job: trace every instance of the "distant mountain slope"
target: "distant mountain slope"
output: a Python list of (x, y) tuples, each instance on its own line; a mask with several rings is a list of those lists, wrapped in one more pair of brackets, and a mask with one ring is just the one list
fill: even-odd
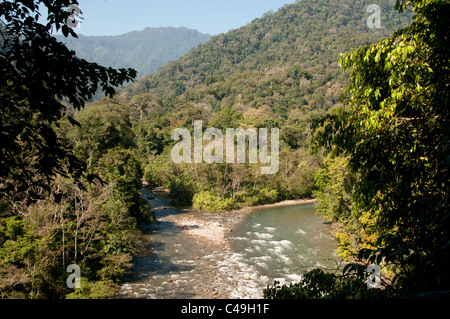
[(147, 28), (142, 31), (134, 31), (118, 36), (87, 36), (79, 35), (78, 39), (70, 37), (67, 39), (59, 35), (58, 39), (66, 44), (72, 50), (76, 51), (78, 56), (86, 60), (98, 63), (105, 66), (110, 66), (116, 68), (127, 68), (131, 67), (135, 69), (139, 72), (139, 76), (146, 74), (155, 72), (166, 63), (177, 59), (199, 44), (207, 42), (211, 37), (210, 35), (201, 33), (195, 30), (189, 29), (182, 27), (178, 28), (168, 27), (166, 28)]
[[(273, 14), (267, 14), (238, 29), (214, 37), (205, 44), (200, 45), (181, 58), (162, 67), (159, 71), (121, 89), (114, 102), (128, 111), (133, 122), (138, 152), (147, 163), (144, 178), (147, 183), (169, 189), (172, 197), (179, 205), (192, 205), (198, 209), (222, 211), (244, 206), (271, 203), (282, 200), (311, 197), (316, 186), (315, 175), (323, 166), (323, 157), (310, 155), (311, 121), (324, 114), (331, 108), (339, 105), (342, 91), (348, 84), (348, 75), (339, 68), (340, 54), (348, 52), (352, 49), (377, 42), (399, 28), (408, 24), (408, 19), (402, 22), (394, 8), (395, 0), (376, 0), (381, 9), (381, 29), (368, 28), (367, 20), (374, 13), (366, 11), (374, 0), (302, 0), (294, 4), (287, 5)], [(172, 157), (173, 146), (172, 135), (175, 128), (185, 127), (193, 132), (195, 120), (203, 120), (202, 128), (217, 128), (223, 132), (228, 128), (279, 128), (279, 171), (275, 174), (262, 176), (259, 169), (261, 164), (174, 164)]]
[[(341, 90), (346, 86), (347, 77), (338, 66), (340, 55), (362, 45), (368, 45), (376, 42), (409, 23), (408, 17), (400, 17), (394, 8), (395, 0), (383, 0), (377, 1), (381, 8), (381, 29), (369, 29), (366, 22), (371, 14), (367, 9), (374, 0), (302, 0), (297, 3), (285, 6), (273, 14), (267, 14), (243, 27), (214, 37), (204, 45), (200, 45), (176, 61), (166, 65), (155, 74), (143, 78), (126, 89), (129, 101), (138, 100), (140, 109), (147, 104), (151, 110), (157, 104), (167, 112), (184, 109), (189, 105), (211, 110), (215, 112), (224, 107), (231, 107), (245, 114), (250, 108), (257, 109), (264, 107), (264, 112), (287, 118), (291, 110), (299, 108), (304, 114), (315, 110), (324, 111), (339, 103)], [(146, 95), (133, 100), (144, 92)]]

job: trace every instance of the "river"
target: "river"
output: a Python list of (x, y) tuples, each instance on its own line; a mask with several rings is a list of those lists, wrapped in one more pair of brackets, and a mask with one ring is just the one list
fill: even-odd
[(180, 299), (211, 298), (230, 299), (255, 299), (263, 297), (263, 289), (277, 280), (283, 283), (298, 282), (305, 271), (319, 267), (326, 269), (336, 269), (339, 260), (336, 255), (337, 243), (330, 234), (331, 226), (315, 215), (314, 204), (258, 209), (250, 213), (233, 212), (217, 214), (178, 209), (169, 205), (169, 200), (160, 194), (144, 189), (143, 193), (149, 200), (158, 222), (144, 228), (142, 240), (143, 251), (134, 261), (134, 268), (122, 284), (120, 298)]

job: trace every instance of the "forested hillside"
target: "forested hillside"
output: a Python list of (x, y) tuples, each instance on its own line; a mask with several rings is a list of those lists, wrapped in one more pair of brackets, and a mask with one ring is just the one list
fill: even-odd
[(188, 52), (198, 44), (207, 42), (211, 36), (200, 32), (182, 27), (178, 28), (168, 27), (162, 28), (147, 28), (141, 31), (135, 31), (117, 36), (84, 36), (79, 33), (78, 38), (57, 36), (58, 40), (66, 44), (68, 48), (75, 51), (77, 56), (91, 62), (95, 62), (105, 66), (116, 68), (133, 68), (137, 70), (139, 76), (156, 72), (160, 67), (169, 62), (177, 59)]
[[(305, 1), (287, 5), (275, 13), (269, 13), (243, 27), (214, 37), (207, 43), (191, 50), (188, 54), (124, 89), (117, 100), (128, 106), (135, 122), (139, 150), (148, 163), (145, 176), (147, 182), (168, 188), (180, 203), (215, 210), (224, 210), (246, 205), (252, 205), (300, 197), (311, 197), (315, 186), (314, 176), (322, 164), (321, 156), (311, 156), (309, 152), (310, 122), (335, 106), (340, 105), (340, 96), (347, 83), (348, 76), (338, 65), (340, 54), (363, 45), (368, 45), (380, 40), (410, 22), (408, 17), (399, 15), (394, 9), (395, 1), (381, 1), (382, 28), (373, 30), (367, 27), (369, 1)], [(259, 176), (257, 165), (175, 165), (170, 161), (171, 131), (177, 127), (190, 127), (194, 120), (204, 120), (204, 127), (216, 127), (222, 129), (229, 127), (281, 128), (280, 171), (272, 176)]]
[(178, 106), (183, 107), (183, 103), (208, 103), (215, 111), (222, 107), (231, 107), (242, 104), (248, 107), (257, 108), (265, 104), (274, 110), (275, 114), (286, 118), (290, 110), (297, 108), (305, 111), (327, 109), (339, 102), (340, 90), (345, 84), (347, 75), (338, 67), (339, 55), (359, 46), (373, 43), (392, 33), (402, 25), (406, 25), (410, 22), (408, 18), (403, 18), (394, 10), (395, 0), (381, 2), (381, 14), (382, 28), (368, 29), (366, 21), (370, 14), (366, 12), (371, 1), (301, 1), (296, 4), (285, 6), (277, 12), (255, 20), (246, 26), (212, 38), (207, 44), (199, 46), (177, 61), (167, 65), (154, 75), (146, 77), (128, 89), (131, 95), (142, 93), (150, 93), (157, 99), (165, 100), (165, 107)]

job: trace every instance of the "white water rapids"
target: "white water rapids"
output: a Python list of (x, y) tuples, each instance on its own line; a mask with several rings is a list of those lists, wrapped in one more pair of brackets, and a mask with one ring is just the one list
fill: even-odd
[[(248, 214), (228, 213), (217, 214), (180, 210), (168, 205), (168, 199), (144, 189), (144, 195), (149, 196), (151, 205), (156, 214), (158, 222), (145, 228), (145, 235), (143, 239), (146, 251), (134, 260), (134, 268), (126, 278), (121, 288), (121, 298), (191, 299), (195, 298), (246, 299), (263, 298), (263, 289), (277, 280), (283, 283), (298, 282), (305, 271), (318, 267), (335, 270), (339, 261), (336, 255), (337, 242), (330, 236), (331, 226), (323, 223), (323, 220), (315, 215), (314, 205), (306, 205), (274, 208), (258, 210)], [(197, 230), (201, 231), (201, 224), (180, 224), (180, 221), (193, 217), (216, 226), (213, 230), (226, 230), (225, 240), (214, 242), (205, 237), (193, 236)]]

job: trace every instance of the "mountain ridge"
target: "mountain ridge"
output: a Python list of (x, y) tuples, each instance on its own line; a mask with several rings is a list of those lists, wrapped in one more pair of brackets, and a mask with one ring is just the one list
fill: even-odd
[[(283, 200), (312, 197), (316, 186), (315, 176), (324, 166), (323, 155), (312, 155), (309, 148), (312, 136), (311, 123), (335, 107), (341, 106), (341, 94), (347, 85), (349, 76), (339, 66), (340, 55), (362, 46), (368, 46), (390, 35), (396, 28), (397, 12), (394, 8), (396, 0), (380, 0), (381, 29), (370, 29), (367, 22), (372, 13), (367, 10), (373, 0), (303, 0), (294, 4), (285, 6), (273, 14), (266, 14), (245, 26), (211, 38), (207, 43), (199, 45), (177, 60), (164, 65), (160, 70), (120, 89), (114, 100), (104, 99), (93, 105), (93, 112), (105, 113), (105, 107), (113, 107), (126, 112), (133, 125), (137, 151), (145, 167), (144, 179), (148, 184), (168, 189), (175, 202), (179, 205), (215, 211), (228, 211), (237, 207), (271, 203)], [(175, 164), (171, 156), (174, 145), (172, 134), (176, 128), (194, 129), (194, 122), (202, 120), (203, 128), (213, 127), (223, 131), (229, 128), (279, 128), (279, 170), (273, 175), (260, 175), (258, 164), (229, 165), (219, 163), (211, 164)]]
[(380, 1), (382, 27), (378, 29), (369, 29), (367, 23), (371, 13), (366, 10), (373, 1), (369, 0), (352, 1), (348, 0), (315, 1), (303, 0), (296, 3), (286, 5), (274, 13), (265, 15), (240, 28), (213, 37), (206, 43), (193, 48), (190, 52), (176, 60), (165, 65), (156, 73), (145, 77), (124, 89), (129, 98), (149, 93), (147, 106), (156, 102), (169, 111), (180, 108), (187, 104), (207, 104), (211, 110), (217, 111), (224, 107), (244, 108), (244, 114), (248, 107), (257, 109), (262, 106), (268, 106), (276, 114), (287, 118), (290, 110), (297, 108), (307, 112), (320, 109), (325, 111), (339, 103), (341, 90), (345, 87), (347, 76), (338, 65), (340, 54), (363, 45), (370, 45), (389, 35), (404, 24), (396, 22), (399, 16), (394, 8), (396, 0), (386, 0)]
[(148, 27), (140, 31), (132, 31), (116, 36), (86, 36), (82, 34), (78, 34), (78, 38), (65, 38), (62, 36), (56, 36), (58, 40), (66, 44), (70, 49), (75, 51), (79, 57), (91, 62), (95, 62), (108, 67), (119, 68), (133, 68), (138, 71), (139, 77), (156, 72), (160, 67), (169, 62), (177, 59), (199, 44), (207, 42), (211, 37), (211, 35), (201, 33), (194, 29), (189, 29), (185, 27), (160, 27), (156, 28)]

